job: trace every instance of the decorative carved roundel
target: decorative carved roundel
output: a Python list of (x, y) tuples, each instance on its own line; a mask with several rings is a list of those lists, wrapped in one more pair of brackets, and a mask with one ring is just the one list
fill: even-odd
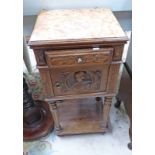
[(97, 74), (94, 74), (94, 72), (86, 71), (76, 71), (78, 72), (73, 72), (68, 75), (65, 80), (65, 84), (68, 89), (77, 90), (87, 90), (92, 88), (94, 84), (95, 86), (97, 81), (97, 78), (99, 81), (98, 77), (99, 78)]

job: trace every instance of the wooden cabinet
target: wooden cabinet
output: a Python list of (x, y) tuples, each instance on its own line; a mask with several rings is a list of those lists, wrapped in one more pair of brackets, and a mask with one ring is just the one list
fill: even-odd
[(101, 132), (105, 132), (108, 128), (108, 124), (109, 112), (112, 100), (115, 95), (115, 90), (120, 67), (124, 44), (126, 43), (127, 38), (110, 9), (105, 9), (102, 8), (98, 9), (80, 9), (62, 10), (42, 11), (38, 17), (31, 37), (28, 45), (33, 49), (42, 80), (44, 84), (44, 93), (48, 102), (49, 102), (54, 119), (58, 135), (86, 133)]

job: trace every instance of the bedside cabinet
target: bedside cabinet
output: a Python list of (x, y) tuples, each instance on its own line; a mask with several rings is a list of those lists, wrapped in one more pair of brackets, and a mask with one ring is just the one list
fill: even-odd
[(108, 125), (109, 113), (112, 99), (116, 94), (116, 90), (115, 90), (119, 73), (124, 45), (128, 39), (110, 9), (98, 8), (100, 9), (82, 9), (60, 10), (43, 11), (39, 14), (32, 34), (28, 45), (33, 49), (42, 81), (44, 84), (44, 90), (45, 100), (49, 103), (54, 120), (56, 130), (58, 135), (79, 134), (83, 133), (106, 132), (108, 129)]

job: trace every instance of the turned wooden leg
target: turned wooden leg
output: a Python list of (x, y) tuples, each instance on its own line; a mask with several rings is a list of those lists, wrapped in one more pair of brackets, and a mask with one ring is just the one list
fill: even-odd
[(116, 98), (116, 102), (114, 106), (117, 108), (120, 108), (121, 102), (121, 101), (117, 96)]
[(128, 147), (131, 151), (132, 149), (132, 142), (128, 143)]
[(114, 97), (105, 97), (103, 108), (103, 116), (102, 120), (103, 118), (102, 122), (103, 121), (102, 125), (104, 128), (108, 128), (108, 122), (110, 109), (112, 101), (112, 98)]
[(55, 128), (57, 131), (62, 130), (59, 120), (59, 119), (57, 111), (57, 105), (55, 101), (54, 103), (49, 104), (51, 105), (51, 110), (54, 121), (55, 125)]
[(102, 98), (101, 97), (97, 97), (95, 98), (96, 100), (96, 105), (97, 111), (102, 111), (102, 104), (103, 106), (102, 102)]
[(133, 120), (130, 120), (130, 124), (129, 133), (130, 139), (130, 143), (128, 143), (128, 147), (131, 151), (132, 149), (132, 122), (131, 121)]

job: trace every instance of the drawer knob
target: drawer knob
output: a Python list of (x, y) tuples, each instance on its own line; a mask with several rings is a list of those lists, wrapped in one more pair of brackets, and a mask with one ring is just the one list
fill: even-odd
[(59, 88), (61, 87), (61, 83), (57, 82), (56, 81), (55, 85), (58, 89)]
[(77, 60), (78, 63), (82, 63), (83, 62), (82, 58), (79, 57)]

